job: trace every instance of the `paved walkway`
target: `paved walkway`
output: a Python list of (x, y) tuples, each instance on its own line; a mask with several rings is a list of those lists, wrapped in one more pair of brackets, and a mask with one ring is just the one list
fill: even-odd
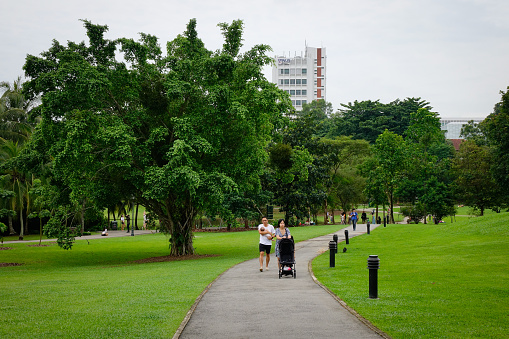
[[(290, 276), (278, 278), (277, 259), (272, 255), (269, 271), (260, 272), (258, 258), (234, 266), (215, 280), (199, 298), (173, 338), (355, 338), (372, 338), (389, 337), (349, 309), (345, 304), (316, 283), (308, 267), (311, 260), (328, 249), (328, 244), (333, 234), (296, 243), (296, 280)], [(366, 233), (366, 224), (359, 224), (355, 233), (351, 225), (337, 232), (339, 242), (344, 240), (344, 229), (348, 229), (350, 237)], [(336, 258), (336, 266), (340, 257), (339, 253)], [(340, 250), (346, 245), (339, 243)], [(371, 225), (372, 230), (380, 225)], [(366, 280), (369, 273), (366, 268)]]
[[(108, 230), (108, 236), (101, 236), (101, 234), (97, 234), (78, 237), (74, 238), (77, 240), (81, 240), (105, 238), (118, 237), (131, 236), (131, 232), (127, 233), (126, 231), (116, 230)], [(39, 242), (39, 239), (35, 240), (24, 240), (4, 241), (3, 244), (16, 243), (32, 243)], [(134, 230), (135, 237), (137, 235), (155, 233), (155, 230)], [(55, 239), (50, 239), (44, 238), (40, 241), (45, 242), (57, 241)]]

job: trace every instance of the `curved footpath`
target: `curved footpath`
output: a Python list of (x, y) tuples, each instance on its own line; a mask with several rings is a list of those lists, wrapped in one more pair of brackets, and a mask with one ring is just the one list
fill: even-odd
[[(311, 272), (310, 265), (311, 260), (328, 249), (328, 244), (334, 234), (338, 234), (338, 242), (344, 241), (344, 230), (348, 228), (349, 238), (366, 233), (366, 224), (357, 224), (357, 231), (353, 232), (352, 226), (344, 228), (335, 233), (296, 243), (296, 280), (290, 276), (278, 278), (277, 261), (274, 252), (271, 256), (269, 271), (260, 272), (258, 258), (247, 261), (232, 267), (216, 279), (202, 294), (196, 301), (173, 338), (379, 338), (388, 336), (373, 326), (317, 282)], [(340, 252), (344, 246), (340, 242), (338, 245)], [(371, 225), (372, 230), (380, 225)], [(369, 272), (366, 268), (366, 280)]]

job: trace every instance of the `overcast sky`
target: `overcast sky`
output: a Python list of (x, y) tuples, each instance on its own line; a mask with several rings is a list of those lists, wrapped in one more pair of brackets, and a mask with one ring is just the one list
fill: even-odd
[[(27, 54), (37, 55), (49, 49), (54, 38), (61, 43), (86, 41), (85, 29), (80, 19), (88, 19), (94, 23), (110, 26), (106, 38), (115, 39), (120, 37), (139, 38), (138, 33), (143, 32), (157, 36), (162, 46), (184, 31), (190, 18), (196, 18), (198, 33), (208, 50), (216, 50), (222, 47), (222, 37), (217, 23), (240, 19), (244, 20), (244, 51), (257, 44), (269, 44), (273, 49), (271, 56), (300, 54), (307, 45), (313, 47), (327, 47), (327, 99), (337, 110), (342, 103), (365, 100), (379, 100), (384, 103), (409, 97), (420, 97), (428, 101), (441, 118), (483, 118), (492, 112), (494, 104), (500, 101), (500, 90), (506, 90), (509, 85), (509, 0), (336, 0), (324, 1), (282, 0), (278, 1), (264, 0), (253, 1), (207, 0), (164, 1), (100, 0), (77, 1), (73, 0), (17, 0), (1, 2), (3, 28), (0, 32), (0, 81), (12, 81), (23, 74), (22, 67)], [(271, 69), (266, 69), (266, 77), (271, 80)]]

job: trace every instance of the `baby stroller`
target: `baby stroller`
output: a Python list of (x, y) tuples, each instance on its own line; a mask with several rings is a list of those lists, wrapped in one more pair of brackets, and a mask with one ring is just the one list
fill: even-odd
[(295, 259), (294, 254), (294, 242), (293, 238), (289, 239), (284, 238), (280, 241), (279, 246), (280, 261), (279, 274), (279, 279), (284, 275), (291, 275), (296, 279)]

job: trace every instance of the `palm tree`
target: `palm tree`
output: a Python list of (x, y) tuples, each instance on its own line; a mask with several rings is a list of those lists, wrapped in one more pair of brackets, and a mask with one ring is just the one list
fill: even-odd
[(7, 82), (0, 82), (0, 90), (3, 90), (3, 94), (0, 98), (0, 137), (6, 139), (16, 141), (20, 143), (27, 141), (32, 132), (35, 125), (39, 119), (37, 116), (32, 122), (30, 119), (29, 109), (33, 106), (33, 102), (29, 100), (26, 100), (22, 92), (22, 84), (21, 77), (18, 77), (18, 79), (14, 81), (12, 85)]
[[(24, 214), (25, 206), (25, 202), (27, 202), (27, 211), (30, 201), (29, 194), (31, 180), (32, 182), (31, 174), (27, 173), (24, 173), (18, 169), (14, 160), (19, 154), (23, 148), (23, 146), (11, 140), (7, 140), (0, 138), (0, 163), (2, 171), (0, 181), (2, 183), (3, 189), (14, 192), (16, 194), (8, 200), (12, 211), (19, 212), (19, 220), (21, 225), (19, 239), (23, 240), (25, 229)], [(10, 226), (12, 230), (12, 222), (9, 218)]]

